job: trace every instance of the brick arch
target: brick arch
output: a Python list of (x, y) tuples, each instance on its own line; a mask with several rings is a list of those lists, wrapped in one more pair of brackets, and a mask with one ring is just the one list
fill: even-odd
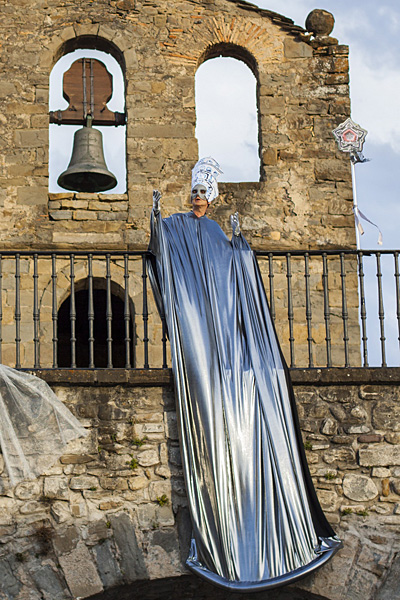
[(236, 59), (242, 61), (250, 68), (258, 83), (259, 81), (259, 73), (258, 64), (255, 56), (244, 47), (239, 45), (228, 42), (218, 42), (220, 43), (213, 44), (208, 47), (200, 57), (198, 66), (199, 66), (208, 60), (219, 57), (227, 57)]
[(253, 21), (246, 16), (219, 15), (215, 17), (207, 17), (194, 21), (190, 28), (173, 31), (173, 40), (160, 44), (168, 60), (177, 65), (184, 66), (190, 71), (195, 71), (206, 58), (208, 49), (222, 47), (237, 52), (239, 56), (232, 56), (245, 61), (254, 73), (262, 63), (268, 63), (281, 60), (284, 52), (284, 41), (288, 34), (284, 32), (271, 19), (264, 19), (261, 24), (259, 20)]

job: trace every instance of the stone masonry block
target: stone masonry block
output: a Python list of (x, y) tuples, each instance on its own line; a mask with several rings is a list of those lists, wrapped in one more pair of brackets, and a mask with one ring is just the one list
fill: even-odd
[(280, 115), (284, 113), (285, 107), (285, 98), (282, 96), (265, 96), (260, 99), (260, 109), (263, 114), (272, 115)]
[(110, 521), (114, 534), (114, 538), (120, 552), (121, 560), (121, 568), (127, 581), (134, 581), (138, 579), (148, 579), (149, 577), (145, 564), (143, 554), (138, 544), (135, 531), (134, 526), (128, 515), (124, 513), (125, 514), (113, 515), (110, 516)]
[(33, 186), (26, 187), (19, 187), (17, 190), (17, 202), (18, 204), (31, 206), (36, 205), (45, 205), (47, 202), (47, 188), (43, 187)]
[(149, 124), (139, 123), (132, 126), (132, 135), (138, 138), (142, 138), (146, 139), (151, 138), (188, 138), (194, 136), (194, 126), (182, 123), (174, 125), (167, 125)]
[(361, 466), (368, 466), (381, 467), (396, 466), (400, 465), (400, 446), (395, 446), (383, 444), (381, 445), (374, 445), (374, 447), (359, 450), (359, 462)]
[(59, 557), (59, 562), (71, 592), (74, 598), (84, 598), (103, 591), (103, 586), (92, 558), (91, 554), (85, 545), (79, 544), (77, 548), (70, 553)]
[(290, 37), (287, 37), (284, 42), (284, 53), (287, 58), (305, 58), (313, 56), (313, 51), (312, 47), (305, 43), (301, 41), (296, 40)]
[(391, 564), (384, 582), (379, 589), (377, 596), (376, 595), (377, 600), (400, 600), (400, 588), (399, 584), (400, 578), (400, 553), (397, 553), (394, 557), (393, 561)]
[(60, 578), (58, 574), (48, 565), (33, 570), (32, 575), (36, 585), (40, 590), (46, 600), (65, 600), (67, 593), (64, 582)]
[(16, 146), (24, 148), (35, 148), (38, 146), (47, 146), (48, 142), (48, 129), (41, 129), (39, 130), (15, 130), (14, 137)]
[(108, 540), (102, 543), (101, 543), (94, 547), (94, 551), (96, 556), (97, 568), (103, 584), (106, 589), (115, 586), (119, 583), (122, 583), (123, 579), (121, 572), (112, 552), (110, 541)]

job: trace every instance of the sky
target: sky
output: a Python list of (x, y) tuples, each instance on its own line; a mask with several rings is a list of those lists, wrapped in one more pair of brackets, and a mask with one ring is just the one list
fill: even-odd
[[(350, 91), (353, 120), (368, 131), (363, 152), (369, 162), (355, 166), (358, 203), (361, 211), (372, 221), (378, 225), (383, 235), (383, 245), (378, 247), (378, 229), (367, 223), (363, 223), (365, 233), (360, 239), (362, 249), (399, 249), (400, 201), (398, 181), (400, 163), (400, 0), (330, 0), (315, 2), (311, 0), (260, 0), (253, 3), (293, 19), (296, 24), (303, 26), (310, 11), (316, 8), (326, 9), (335, 16), (335, 26), (331, 35), (350, 47)], [(212, 154), (220, 163), (224, 171), (222, 181), (257, 181), (259, 168), (255, 95), (255, 78), (243, 62), (227, 58), (209, 60), (199, 68), (196, 77), (196, 110), (197, 118), (196, 135), (199, 141), (199, 156)], [(120, 184), (111, 193), (124, 193), (126, 176), (120, 156), (124, 150), (125, 130), (120, 128), (103, 128), (106, 161), (109, 169), (116, 174)], [(395, 311), (395, 294), (392, 256), (383, 260), (384, 282), (384, 298), (386, 313), (386, 334), (398, 362), (398, 329)], [(68, 127), (70, 141), (60, 142), (60, 127), (52, 125), (50, 135), (51, 152), (50, 177), (50, 191), (60, 190), (56, 184), (57, 175), (68, 166), (72, 145), (73, 126)], [(61, 96), (61, 74), (71, 63), (82, 55), (77, 52), (62, 58), (53, 70), (50, 103), (50, 110), (67, 107)], [(117, 63), (111, 57), (105, 61), (114, 78), (115, 93), (109, 106), (111, 110), (123, 111), (123, 82)], [(377, 314), (375, 265), (371, 258), (366, 264), (368, 280), (369, 313)], [(370, 337), (378, 339), (377, 322), (369, 318), (372, 328)], [(101, 57), (100, 53), (86, 51), (85, 56)], [(214, 93), (209, 94), (210, 82)]]

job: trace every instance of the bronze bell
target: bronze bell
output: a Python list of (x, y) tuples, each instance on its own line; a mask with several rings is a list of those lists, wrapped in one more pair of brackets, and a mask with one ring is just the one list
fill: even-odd
[(75, 132), (72, 155), (67, 170), (60, 174), (57, 182), (59, 186), (65, 189), (80, 192), (99, 192), (108, 190), (114, 188), (117, 184), (117, 180), (113, 173), (108, 170), (105, 162), (103, 150), (102, 133), (97, 129), (92, 128), (92, 117), (88, 115), (86, 125), (82, 128)]

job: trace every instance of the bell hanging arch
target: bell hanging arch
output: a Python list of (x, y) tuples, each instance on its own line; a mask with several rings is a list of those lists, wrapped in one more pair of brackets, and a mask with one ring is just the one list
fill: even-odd
[[(114, 77), (109, 66), (116, 62), (115, 52), (103, 52), (111, 49), (105, 47), (98, 50), (98, 43), (90, 50), (90, 40), (81, 40), (88, 49), (76, 47), (77, 41), (71, 49), (66, 44), (64, 58), (73, 50), (75, 55), (69, 55), (69, 68), (65, 69), (62, 75), (62, 95), (64, 103), (63, 109), (59, 108), (60, 104), (59, 100), (50, 112), (50, 124), (67, 126), (64, 130), (78, 125), (82, 126), (74, 134), (72, 153), (68, 166), (63, 169), (57, 168), (57, 186), (70, 191), (83, 192), (102, 192), (114, 189), (121, 177), (120, 166), (117, 177), (107, 165), (104, 154), (102, 130), (107, 139), (110, 131), (125, 129), (126, 116), (124, 106), (121, 102), (121, 89), (118, 90), (119, 110), (111, 110), (107, 104), (115, 95)], [(121, 154), (125, 154), (125, 134), (119, 139), (124, 148), (119, 150), (119, 163), (121, 163)], [(58, 134), (53, 132), (52, 150), (57, 152), (62, 144), (53, 143)], [(52, 182), (55, 174), (50, 173)], [(108, 145), (115, 149), (115, 143)], [(121, 178), (126, 179), (126, 171)]]

